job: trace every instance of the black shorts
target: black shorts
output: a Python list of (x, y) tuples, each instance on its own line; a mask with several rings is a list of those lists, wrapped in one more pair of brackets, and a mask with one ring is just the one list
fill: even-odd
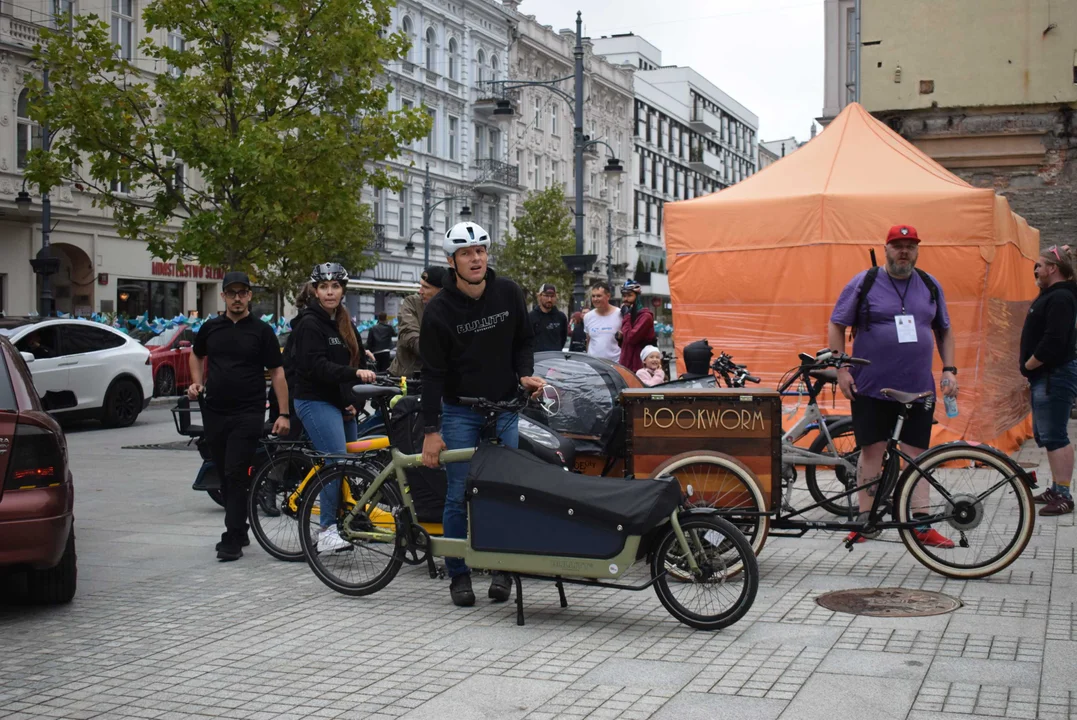
[[(901, 406), (899, 402), (858, 395), (851, 402), (853, 428), (856, 441), (859, 447), (887, 441), (892, 436)], [(934, 408), (934, 403), (929, 410), (921, 403), (915, 403), (909, 410), (899, 439), (902, 443), (920, 449), (926, 449), (930, 447)]]

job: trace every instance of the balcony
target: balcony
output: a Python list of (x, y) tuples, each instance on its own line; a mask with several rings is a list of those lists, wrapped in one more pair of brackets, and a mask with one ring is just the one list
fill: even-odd
[(387, 244), (384, 224), (373, 224), (373, 238), (372, 249), (380, 252), (386, 250)]
[(698, 172), (707, 173), (719, 173), (723, 170), (721, 160), (717, 154), (704, 149), (695, 149), (690, 153), (689, 160), (689, 164), (692, 169)]
[(697, 104), (693, 106), (690, 121), (690, 127), (698, 132), (707, 134), (719, 131), (721, 126), (720, 118), (714, 113)]
[(517, 193), (519, 189), (519, 167), (498, 160), (488, 159), (476, 159), (473, 164), (472, 175), (473, 189), (478, 192), (504, 196)]
[(401, 68), (403, 73), (409, 75), (414, 75), (415, 70), (416, 68), (414, 64), (406, 60), (401, 63), (402, 67)]

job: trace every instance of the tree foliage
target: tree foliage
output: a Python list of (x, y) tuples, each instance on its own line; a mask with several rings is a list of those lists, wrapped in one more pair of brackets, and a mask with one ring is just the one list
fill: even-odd
[[(94, 15), (76, 15), (69, 31), (44, 31), (36, 56), (50, 69), (51, 91), (45, 95), (40, 80), (29, 79), (32, 119), (49, 124), (54, 135), (51, 152), (31, 151), (26, 174), (43, 192), (66, 181), (93, 195), (95, 204), (112, 212), (120, 236), (145, 240), (151, 253), (162, 260), (193, 259), (204, 265), (248, 269), (274, 289), (290, 289), (315, 263), (334, 258), (357, 270), (371, 259), (361, 253), (374, 239), (369, 211), (358, 202), (363, 186), (398, 188), (400, 182), (376, 164), (428, 132), (430, 120), (422, 108), (389, 112), (386, 105), (392, 89), (380, 81), (383, 62), (401, 58), (409, 43), (402, 33), (389, 33), (390, 0), (152, 0), (142, 15), (147, 31), (130, 61), (119, 58), (107, 24)], [(158, 42), (169, 34), (184, 42)], [(185, 167), (182, 182), (177, 173), (178, 161)]]
[(542, 284), (553, 283), (564, 296), (570, 295), (574, 280), (572, 274), (565, 266), (561, 256), (575, 253), (575, 244), (572, 213), (567, 206), (562, 185), (554, 185), (547, 189), (531, 192), (522, 204), (522, 211), (513, 222), (515, 233), (506, 234), (504, 248), (499, 252), (497, 264), (499, 272), (519, 283), (529, 301), (534, 301)]

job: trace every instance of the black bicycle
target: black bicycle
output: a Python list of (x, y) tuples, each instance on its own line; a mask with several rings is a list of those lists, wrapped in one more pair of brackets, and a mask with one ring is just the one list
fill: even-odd
[[(925, 566), (945, 576), (963, 579), (985, 578), (1007, 567), (1022, 553), (1033, 533), (1035, 517), (1031, 489), (1037, 486), (1031, 476), (1007, 455), (989, 446), (958, 441), (935, 446), (915, 458), (902, 451), (899, 440), (908, 413), (915, 403), (934, 404), (934, 392), (908, 393), (887, 389), (882, 394), (900, 404), (899, 415), (885, 451), (882, 475), (863, 486), (873, 498), (871, 510), (853, 519), (807, 520), (803, 515), (817, 508), (839, 508), (844, 503), (855, 504), (856, 482), (837, 483), (835, 487), (819, 488), (825, 497), (806, 507), (788, 508), (784, 503), (775, 511), (752, 511), (743, 507), (722, 507), (730, 470), (703, 455), (682, 463), (690, 466), (696, 501), (716, 508), (739, 527), (752, 525), (803, 534), (812, 529), (851, 533), (845, 544), (850, 550), (861, 537), (873, 537), (884, 530), (896, 528), (910, 553)], [(868, 362), (845, 355), (825, 352), (809, 358), (798, 372), (808, 373)], [(933, 530), (950, 542), (942, 542), (926, 530)]]

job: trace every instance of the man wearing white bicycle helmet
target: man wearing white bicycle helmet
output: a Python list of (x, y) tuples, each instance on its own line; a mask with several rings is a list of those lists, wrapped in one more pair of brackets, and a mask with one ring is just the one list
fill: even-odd
[[(488, 266), (489, 234), (477, 224), (464, 221), (450, 228), (442, 241), (450, 267), (443, 280), (443, 290), (430, 300), (424, 311), (420, 335), (423, 380), (421, 400), (425, 427), (423, 462), (427, 467), (438, 468), (440, 451), (446, 450), (477, 447), (484, 422), (484, 415), (455, 401), (464, 396), (495, 401), (513, 399), (519, 386), (536, 393), (545, 382), (533, 374), (533, 333), (522, 290), (509, 279), (497, 277)], [(465, 491), (468, 463), (446, 465), (447, 491), (443, 519), (444, 537), (464, 538), (468, 535)], [(475, 604), (469, 568), (461, 559), (446, 558), (452, 603), (464, 607)], [(504, 415), (497, 419), (496, 432), (502, 443), (514, 449), (518, 444), (517, 416)], [(498, 602), (510, 598), (510, 576), (494, 572), (488, 596)]]

